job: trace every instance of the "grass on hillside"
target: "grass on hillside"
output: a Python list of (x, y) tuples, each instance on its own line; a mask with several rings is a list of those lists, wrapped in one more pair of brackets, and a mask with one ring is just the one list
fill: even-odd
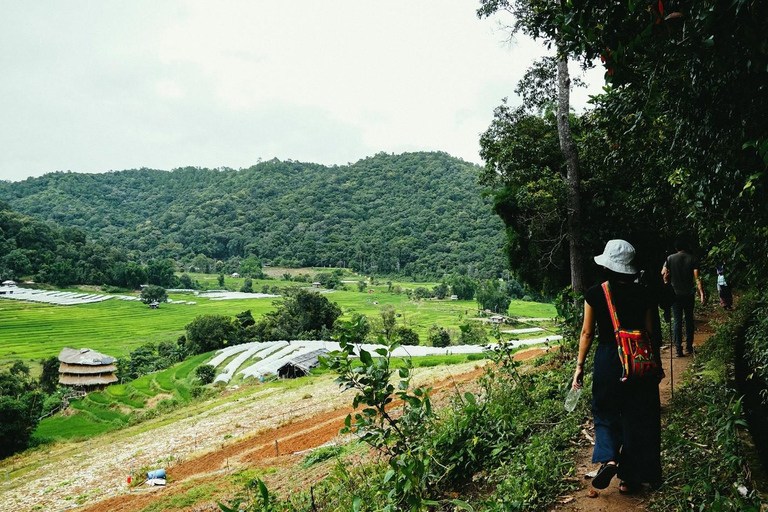
[(70, 401), (70, 408), (77, 413), (69, 416), (59, 415), (43, 419), (38, 426), (33, 437), (39, 441), (86, 438), (127, 426), (138, 414), (146, 413), (147, 400), (162, 394), (173, 394), (180, 403), (185, 403), (191, 400), (190, 388), (194, 385), (195, 377), (191, 375), (192, 370), (211, 357), (211, 353), (198, 355), (163, 371), (141, 377), (129, 383), (112, 385), (101, 392), (93, 392), (81, 399)]

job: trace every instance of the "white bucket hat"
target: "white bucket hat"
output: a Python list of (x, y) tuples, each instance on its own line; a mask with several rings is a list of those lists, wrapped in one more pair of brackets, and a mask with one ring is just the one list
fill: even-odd
[(632, 263), (635, 256), (635, 250), (633, 246), (624, 240), (618, 239), (607, 241), (603, 254), (593, 257), (596, 263), (615, 272), (623, 274), (636, 274), (637, 272)]

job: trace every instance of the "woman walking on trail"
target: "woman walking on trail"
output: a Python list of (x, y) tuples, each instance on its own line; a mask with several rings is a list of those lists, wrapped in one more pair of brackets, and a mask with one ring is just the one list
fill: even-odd
[(651, 376), (624, 380), (622, 364), (618, 355), (616, 335), (606, 294), (610, 293), (622, 329), (644, 330), (650, 334), (653, 330), (653, 310), (657, 306), (648, 290), (636, 282), (637, 271), (633, 263), (635, 251), (631, 244), (623, 240), (611, 240), (606, 244), (603, 254), (596, 256), (594, 261), (604, 268), (608, 285), (604, 288), (601, 284), (589, 288), (585, 294), (584, 320), (580, 339), (578, 356), (572, 386), (579, 389), (583, 383), (583, 368), (597, 329), (598, 342), (594, 357), (592, 409), (596, 436), (592, 462), (602, 464), (592, 482), (593, 487), (600, 489), (607, 488), (613, 477), (617, 475), (621, 481), (619, 489), (622, 494), (638, 492), (642, 483), (658, 484), (661, 480), (660, 447), (660, 409), (659, 382), (663, 375), (660, 357), (660, 343), (653, 342), (652, 357), (658, 365), (658, 372)]

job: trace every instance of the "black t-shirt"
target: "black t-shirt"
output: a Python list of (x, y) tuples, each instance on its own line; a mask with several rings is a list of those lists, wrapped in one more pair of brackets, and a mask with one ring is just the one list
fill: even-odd
[[(610, 281), (612, 299), (617, 310), (621, 328), (629, 330), (644, 329), (646, 314), (653, 304), (646, 288), (634, 283), (623, 283)], [(597, 339), (599, 343), (607, 343), (616, 344), (613, 325), (601, 283), (588, 289), (585, 294), (585, 300), (593, 308), (597, 326)]]
[(671, 283), (676, 295), (683, 296), (693, 295), (694, 276), (693, 275), (694, 269), (698, 269), (698, 260), (693, 256), (685, 252), (679, 252), (668, 256), (666, 263), (670, 278)]

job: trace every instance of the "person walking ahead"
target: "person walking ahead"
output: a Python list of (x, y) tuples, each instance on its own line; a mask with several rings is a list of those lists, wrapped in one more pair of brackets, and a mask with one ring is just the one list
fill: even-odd
[(683, 320), (684, 316), (686, 335), (686, 350), (689, 354), (693, 353), (694, 322), (694, 281), (697, 287), (701, 304), (705, 304), (706, 300), (699, 272), (699, 264), (697, 259), (686, 251), (686, 247), (681, 240), (676, 240), (675, 247), (677, 252), (668, 256), (662, 271), (665, 282), (670, 282), (675, 293), (675, 301), (672, 306), (674, 339), (677, 357), (683, 357), (682, 338)]
[[(612, 478), (617, 475), (621, 481), (619, 488), (621, 493), (632, 493), (638, 491), (641, 483), (659, 484), (661, 480), (660, 441), (660, 409), (659, 382), (664, 376), (660, 370), (657, 375), (622, 381), (622, 367), (617, 350), (617, 341), (606, 294), (600, 284), (586, 290), (584, 317), (572, 387), (581, 388), (583, 384), (583, 369), (597, 329), (597, 347), (594, 357), (592, 393), (592, 407), (595, 429), (595, 441), (592, 462), (602, 464), (591, 484), (600, 490), (608, 487)], [(622, 328), (646, 330), (653, 341), (653, 311), (657, 306), (647, 289), (635, 282), (637, 271), (633, 263), (635, 251), (631, 244), (623, 240), (611, 240), (606, 244), (603, 254), (595, 257), (595, 262), (602, 266)], [(653, 357), (661, 369), (660, 342), (653, 344)]]

